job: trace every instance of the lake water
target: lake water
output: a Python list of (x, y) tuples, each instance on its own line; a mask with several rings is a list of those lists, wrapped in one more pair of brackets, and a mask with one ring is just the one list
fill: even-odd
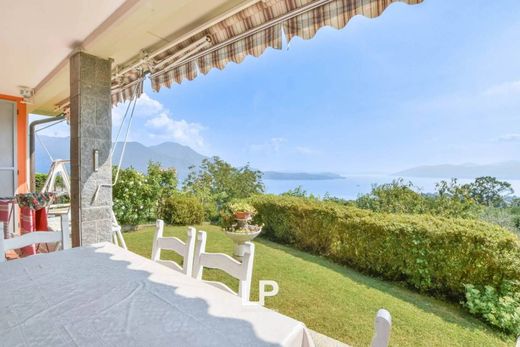
[[(372, 185), (378, 184), (390, 183), (398, 177), (390, 176), (346, 176), (346, 179), (328, 180), (263, 180), (266, 188), (266, 193), (278, 194), (286, 192), (291, 189), (301, 186), (306, 192), (323, 197), (327, 193), (332, 196), (347, 199), (356, 199), (358, 195), (370, 192)], [(406, 181), (410, 181), (425, 193), (430, 193), (435, 191), (435, 184), (444, 178), (433, 178), (403, 177)], [(520, 195), (520, 180), (507, 180), (512, 185), (516, 195)], [(458, 179), (459, 183), (467, 183), (474, 180), (469, 179)]]

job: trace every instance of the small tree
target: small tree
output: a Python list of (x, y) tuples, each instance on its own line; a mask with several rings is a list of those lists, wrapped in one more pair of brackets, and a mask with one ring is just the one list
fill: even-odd
[(411, 182), (406, 182), (401, 177), (391, 183), (379, 185), (373, 185), (370, 193), (358, 197), (356, 204), (359, 208), (369, 209), (376, 212), (399, 213), (424, 213), (427, 211), (428, 205), (426, 198), (420, 193), (418, 188), (414, 186)]
[(476, 217), (478, 210), (476, 204), (470, 194), (469, 188), (458, 184), (456, 179), (452, 179), (450, 182), (442, 181), (436, 184), (436, 194), (427, 194), (421, 193), (419, 189), (410, 182), (406, 182), (401, 178), (388, 184), (378, 185), (374, 185), (370, 193), (359, 197), (356, 201), (356, 205), (361, 208), (369, 209), (376, 212), (399, 213), (421, 214), (425, 213), (449, 217), (467, 218)]
[(452, 217), (467, 218), (476, 217), (480, 209), (479, 207), (471, 195), (470, 188), (466, 185), (460, 185), (456, 178), (452, 178), (449, 182), (444, 180), (436, 183), (436, 195), (431, 197), (431, 208), (433, 214)]
[(218, 218), (218, 212), (227, 203), (234, 199), (242, 199), (264, 192), (264, 186), (261, 180), (262, 172), (251, 169), (249, 165), (240, 168), (236, 168), (218, 157), (212, 158), (203, 160), (198, 170), (194, 167), (190, 167), (190, 173), (183, 183), (183, 191), (194, 195), (199, 198), (205, 209), (207, 217), (211, 219)]
[(468, 190), (471, 197), (479, 204), (492, 207), (505, 207), (507, 204), (505, 198), (513, 194), (514, 190), (509, 182), (501, 181), (494, 177), (489, 176), (477, 177), (474, 182), (466, 185), (464, 185)]
[(149, 195), (151, 200), (156, 202), (152, 205), (150, 213), (154, 216), (158, 216), (160, 214), (160, 210), (163, 205), (164, 200), (173, 195), (177, 190), (177, 186), (178, 182), (175, 168), (166, 168), (168, 169), (161, 168), (159, 163), (150, 162), (147, 169), (147, 176), (146, 181)]

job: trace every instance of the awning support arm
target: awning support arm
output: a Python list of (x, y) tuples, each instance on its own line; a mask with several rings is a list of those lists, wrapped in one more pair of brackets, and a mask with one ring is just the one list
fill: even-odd
[(66, 118), (64, 115), (61, 115), (56, 117), (50, 117), (46, 119), (37, 120), (30, 123), (29, 140), (30, 165), (30, 190), (34, 192), (36, 188), (35, 179), (36, 168), (35, 151), (35, 144), (36, 126), (52, 122), (60, 121)]

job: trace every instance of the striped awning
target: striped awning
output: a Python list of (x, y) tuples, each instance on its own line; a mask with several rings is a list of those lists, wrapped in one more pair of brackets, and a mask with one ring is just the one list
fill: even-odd
[(328, 26), (338, 29), (344, 28), (352, 17), (359, 15), (371, 18), (379, 16), (388, 6), (395, 2), (410, 4), (418, 4), (424, 0), (261, 0), (252, 5), (198, 33), (173, 47), (149, 59), (144, 59), (139, 71), (129, 71), (114, 82), (112, 101), (116, 104), (142, 94), (142, 76), (148, 72), (154, 90), (158, 91), (163, 87), (170, 87), (174, 84), (179, 84), (186, 80), (192, 80), (200, 74), (206, 74), (213, 68), (222, 69), (230, 62), (241, 63), (248, 55), (258, 57), (268, 48), (282, 49), (282, 35), (285, 35), (288, 43), (296, 36), (305, 39), (312, 39), (320, 28)]
[(143, 85), (144, 75), (142, 69), (128, 71), (124, 76), (121, 76), (112, 80), (112, 86), (111, 90), (112, 104), (115, 105), (126, 101), (131, 100), (135, 97), (139, 97), (143, 92)]

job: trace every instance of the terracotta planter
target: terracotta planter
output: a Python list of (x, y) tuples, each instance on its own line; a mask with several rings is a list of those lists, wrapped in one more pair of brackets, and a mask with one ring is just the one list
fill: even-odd
[(234, 215), (235, 219), (243, 220), (247, 220), (251, 218), (251, 214), (250, 212), (238, 211), (233, 213), (235, 214)]

